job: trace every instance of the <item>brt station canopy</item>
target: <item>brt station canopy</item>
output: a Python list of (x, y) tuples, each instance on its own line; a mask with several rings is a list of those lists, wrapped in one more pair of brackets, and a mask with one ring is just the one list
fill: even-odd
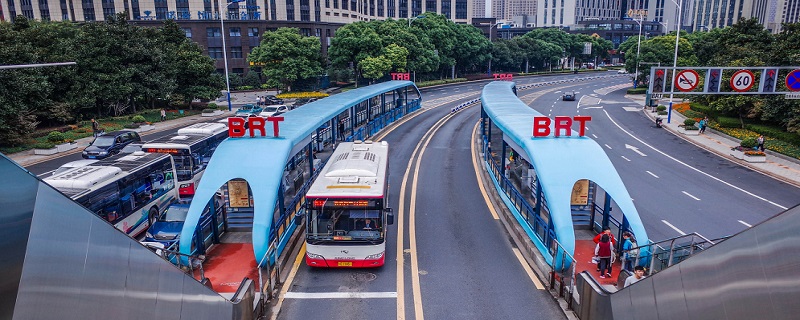
[[(546, 235), (553, 235), (569, 255), (574, 256), (575, 244), (575, 235), (571, 204), (573, 188), (579, 180), (588, 179), (602, 188), (608, 196), (612, 197), (622, 212), (623, 218), (639, 243), (647, 243), (648, 239), (640, 218), (628, 192), (615, 168), (601, 146), (588, 137), (579, 137), (577, 132), (572, 131), (570, 136), (555, 137), (552, 123), (550, 127), (550, 135), (543, 137), (532, 137), (534, 118), (544, 116), (521, 101), (516, 95), (515, 83), (507, 81), (494, 81), (484, 87), (481, 95), (482, 109), (482, 128), (485, 141), (496, 141), (501, 138), (503, 153), (507, 145), (517, 150), (522, 158), (529, 162), (535, 172), (538, 186), (549, 214)], [(513, 212), (516, 218), (552, 266), (553, 264), (549, 241), (552, 236), (538, 237), (536, 232), (519, 212)], [(492, 129), (495, 127), (502, 131), (502, 137), (492, 137)], [(487, 157), (498, 147), (489, 143)], [(491, 161), (487, 161), (488, 171), (493, 173)], [(506, 155), (501, 155), (502, 161), (506, 161)], [(608, 203), (604, 214), (608, 214)]]
[[(274, 215), (276, 206), (282, 191), (282, 179), (287, 162), (298, 153), (306, 150), (311, 159), (312, 135), (317, 137), (316, 142), (320, 142), (320, 127), (328, 126), (333, 143), (339, 135), (331, 132), (341, 127), (353, 134), (341, 140), (363, 139), (402, 115), (420, 106), (422, 96), (413, 82), (393, 80), (345, 92), (315, 101), (281, 115), (284, 119), (279, 125), (279, 136), (273, 137), (272, 122), (266, 122), (266, 136), (249, 137), (249, 131), (242, 137), (229, 137), (220, 144), (211, 158), (196, 191), (179, 239), (191, 239), (204, 207), (220, 188), (230, 180), (242, 179), (248, 182), (254, 204), (252, 238), (254, 256), (261, 267), (266, 266), (270, 259), (264, 259), (270, 250), (270, 232), (275, 227), (272, 223), (281, 223)], [(180, 252), (187, 255), (192, 253), (191, 241), (180, 241)], [(365, 125), (356, 130), (359, 117), (363, 117)], [(380, 114), (380, 118), (371, 119), (375, 114)], [(405, 113), (398, 112), (401, 108), (405, 108)], [(366, 106), (366, 112), (359, 110)], [(279, 247), (285, 246), (285, 241)]]

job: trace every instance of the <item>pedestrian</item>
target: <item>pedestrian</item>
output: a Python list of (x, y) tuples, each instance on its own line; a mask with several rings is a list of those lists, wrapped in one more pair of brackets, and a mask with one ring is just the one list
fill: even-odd
[(634, 269), (634, 274), (625, 279), (624, 287), (628, 287), (628, 286), (641, 280), (644, 279), (644, 267), (640, 266), (636, 266)]
[(600, 239), (599, 243), (595, 246), (595, 254), (599, 259), (599, 266), (600, 278), (611, 277), (614, 252), (613, 246), (611, 241), (609, 235), (603, 234)]
[[(603, 232), (597, 235), (593, 238), (594, 243), (596, 243), (596, 244), (600, 242), (602, 236), (605, 235), (609, 236), (612, 244), (614, 246), (616, 245), (616, 241), (609, 227), (604, 227)], [(600, 271), (600, 266), (598, 263), (597, 270), (598, 271)]]
[(757, 148), (761, 151), (763, 152), (765, 149), (764, 150), (764, 145), (765, 139), (763, 135), (760, 135), (757, 139)]
[(99, 124), (94, 120), (96, 119), (91, 119), (91, 124), (93, 133), (93, 137), (97, 137), (99, 134)]
[(621, 253), (622, 268), (628, 271), (632, 271), (632, 267), (634, 260), (638, 254), (638, 249), (631, 250), (638, 247), (635, 240), (630, 232), (623, 232), (623, 240), (622, 244)]
[(708, 119), (706, 116), (705, 118), (700, 120), (699, 125), (699, 133), (702, 134), (703, 134), (705, 130), (707, 125), (708, 125)]
[(166, 119), (166, 113), (165, 109), (162, 108), (160, 111), (161, 121), (165, 121)]
[(340, 140), (344, 140), (344, 129), (345, 129), (343, 121), (340, 120), (338, 124), (338, 135), (340, 139)]

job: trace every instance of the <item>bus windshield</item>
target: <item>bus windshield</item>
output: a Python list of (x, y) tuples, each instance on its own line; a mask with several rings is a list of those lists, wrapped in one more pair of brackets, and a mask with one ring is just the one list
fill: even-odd
[(383, 223), (380, 218), (381, 217), (380, 210), (348, 209), (330, 209), (320, 210), (316, 209), (311, 211), (311, 218), (307, 227), (307, 239), (311, 244), (331, 241), (358, 242), (380, 243), (383, 238)]

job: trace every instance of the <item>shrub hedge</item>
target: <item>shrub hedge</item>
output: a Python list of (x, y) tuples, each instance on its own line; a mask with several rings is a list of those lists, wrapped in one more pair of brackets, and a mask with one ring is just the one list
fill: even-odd
[(667, 115), (667, 111), (665, 111), (661, 110), (663, 111), (658, 111), (657, 114), (660, 115)]
[(643, 94), (647, 93), (647, 88), (645, 87), (642, 87), (638, 88), (631, 88), (627, 90), (627, 94)]
[(747, 138), (742, 139), (740, 143), (740, 146), (747, 148), (752, 148), (756, 146), (757, 144), (756, 139), (751, 137), (747, 137)]
[(52, 131), (48, 133), (47, 138), (48, 141), (54, 143), (59, 143), (65, 140), (65, 135), (62, 133), (58, 131)]
[(739, 119), (734, 117), (718, 116), (717, 119), (717, 123), (718, 121), (720, 127), (727, 128), (740, 128), (741, 126), (740, 121)]
[(662, 105), (660, 105), (655, 109), (658, 111), (665, 111), (667, 107)]
[(682, 114), (688, 118), (698, 119), (702, 119), (705, 115), (705, 114), (692, 110), (687, 110)]
[(712, 115), (712, 111), (710, 107), (697, 103), (693, 102), (691, 103), (690, 104), (690, 109), (696, 112), (701, 113), (707, 116), (708, 116)]
[(694, 126), (696, 122), (695, 120), (691, 118), (688, 118), (684, 120), (684, 126)]
[(800, 135), (794, 133), (786, 132), (779, 128), (765, 125), (752, 124), (748, 124), (744, 126), (747, 129), (763, 135), (769, 137), (787, 142), (795, 145), (800, 146)]

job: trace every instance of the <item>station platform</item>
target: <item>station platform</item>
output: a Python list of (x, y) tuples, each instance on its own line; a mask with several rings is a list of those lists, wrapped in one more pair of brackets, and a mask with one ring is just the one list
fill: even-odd
[(622, 267), (620, 259), (616, 259), (612, 264), (612, 277), (600, 278), (600, 273), (597, 271), (598, 265), (591, 262), (594, 255), (595, 244), (591, 238), (587, 240), (576, 240), (575, 245), (574, 257), (576, 261), (576, 266), (575, 273), (577, 274), (583, 271), (587, 271), (601, 284), (608, 289), (615, 288), (609, 291), (616, 291), (619, 276)]
[[(247, 277), (254, 280), (258, 280), (258, 269), (257, 264), (253, 255), (253, 246), (251, 242), (251, 236), (249, 232), (230, 232), (223, 235), (222, 243), (216, 244), (206, 253), (206, 259), (203, 263), (204, 276), (209, 279), (212, 289), (220, 294), (235, 293), (244, 278)], [(254, 281), (256, 286), (255, 290), (260, 290), (258, 281)], [(199, 278), (199, 274), (196, 274), (196, 278)]]

